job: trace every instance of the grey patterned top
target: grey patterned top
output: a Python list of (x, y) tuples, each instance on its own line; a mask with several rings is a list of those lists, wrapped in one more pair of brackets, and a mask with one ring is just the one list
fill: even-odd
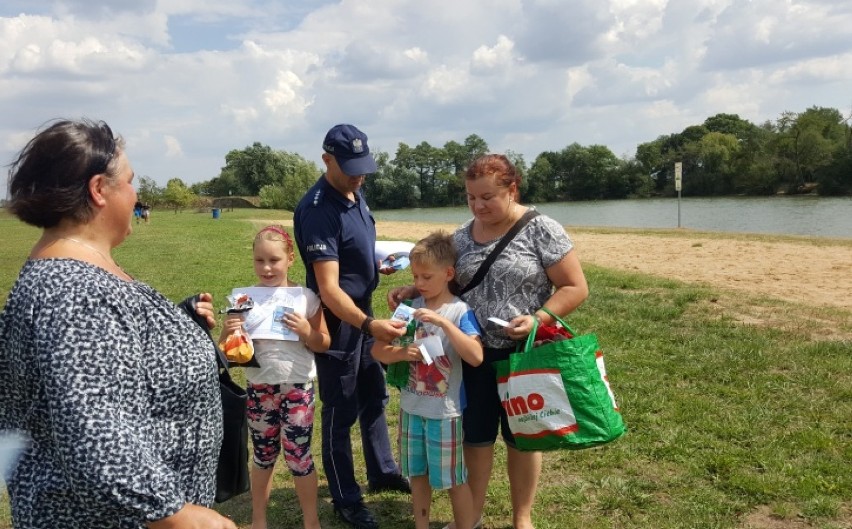
[[(464, 300), (473, 308), (483, 332), (483, 346), (494, 348), (505, 348), (514, 347), (516, 343), (507, 338), (503, 328), (487, 320), (490, 316), (509, 321), (518, 315), (531, 314), (542, 306), (552, 294), (553, 287), (544, 270), (560, 261), (573, 247), (573, 243), (559, 223), (541, 213), (522, 229), (497, 258), (480, 284), (464, 295)], [(471, 234), (473, 218), (454, 231), (454, 241), (458, 254), (456, 269), (457, 282), (462, 287), (468, 283), (500, 238), (481, 244), (474, 241)]]
[(204, 331), (170, 301), (142, 282), (126, 282), (105, 271), (81, 261), (68, 259), (41, 259), (26, 262), (0, 316), (0, 430), (22, 430), (33, 439), (7, 484), (15, 528), (143, 528), (146, 523), (173, 514), (186, 503), (211, 505), (215, 490), (215, 471), (222, 434), (222, 414), (214, 350)]

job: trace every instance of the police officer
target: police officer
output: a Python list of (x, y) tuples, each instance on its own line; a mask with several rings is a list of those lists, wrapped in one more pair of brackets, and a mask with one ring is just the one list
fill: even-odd
[(361, 191), (366, 175), (376, 173), (377, 167), (367, 144), (367, 136), (353, 125), (339, 124), (330, 129), (323, 141), (325, 173), (300, 201), (294, 212), (294, 234), (307, 274), (307, 285), (320, 296), (333, 343), (326, 353), (315, 355), (322, 411), (322, 459), (336, 514), (357, 529), (376, 529), (378, 524), (372, 512), (364, 505), (361, 490), (355, 479), (350, 433), (355, 420), (359, 420), (368, 481), (370, 491), (395, 490), (410, 492), (409, 483), (400, 474), (391, 450), (385, 413), (388, 396), (383, 369), (370, 353), (373, 337), (387, 342), (404, 334), (404, 323), (388, 320), (377, 320), (372, 317), (371, 296), (378, 283), (378, 263), (375, 257), (375, 223)]

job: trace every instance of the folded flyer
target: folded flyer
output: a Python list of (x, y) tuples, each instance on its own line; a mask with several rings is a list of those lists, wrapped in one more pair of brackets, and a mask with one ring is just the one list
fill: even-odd
[[(398, 270), (406, 268), (409, 265), (408, 256), (415, 244), (407, 241), (376, 241), (375, 246), (375, 255), (377, 260), (381, 262), (381, 268), (393, 268)], [(393, 256), (393, 260), (388, 259)]]
[(264, 339), (298, 341), (299, 337), (286, 326), (281, 320), (286, 313), (293, 312), (305, 315), (307, 308), (307, 299), (301, 287), (242, 287), (233, 289), (231, 294), (235, 297), (244, 294), (249, 296), (254, 303), (253, 308), (245, 313), (244, 327), (252, 339)]

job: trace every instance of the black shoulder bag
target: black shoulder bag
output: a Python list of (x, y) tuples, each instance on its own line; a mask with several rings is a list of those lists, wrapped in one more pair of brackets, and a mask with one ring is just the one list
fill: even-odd
[(249, 491), (250, 485), (248, 462), (248, 425), (246, 412), (247, 408), (247, 391), (233, 381), (229, 372), (227, 359), (210, 334), (206, 321), (199, 316), (196, 309), (199, 296), (195, 295), (177, 305), (182, 309), (207, 333), (216, 351), (219, 371), (219, 381), (223, 413), (223, 438), (216, 471), (216, 486), (215, 503), (221, 503), (235, 496)]
[(491, 266), (499, 255), (511, 241), (529, 221), (539, 215), (539, 212), (533, 209), (529, 209), (509, 230), (500, 240), (482, 263), (474, 276), (466, 286), (459, 291), (458, 295), (461, 296), (476, 287), (484, 278)]

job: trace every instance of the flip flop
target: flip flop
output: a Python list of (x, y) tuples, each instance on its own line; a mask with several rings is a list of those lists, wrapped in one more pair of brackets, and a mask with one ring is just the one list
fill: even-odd
[[(481, 527), (483, 522), (483, 518), (481, 515), (473, 527), (473, 529), (481, 529)], [(452, 522), (443, 527), (442, 529), (451, 529)]]

